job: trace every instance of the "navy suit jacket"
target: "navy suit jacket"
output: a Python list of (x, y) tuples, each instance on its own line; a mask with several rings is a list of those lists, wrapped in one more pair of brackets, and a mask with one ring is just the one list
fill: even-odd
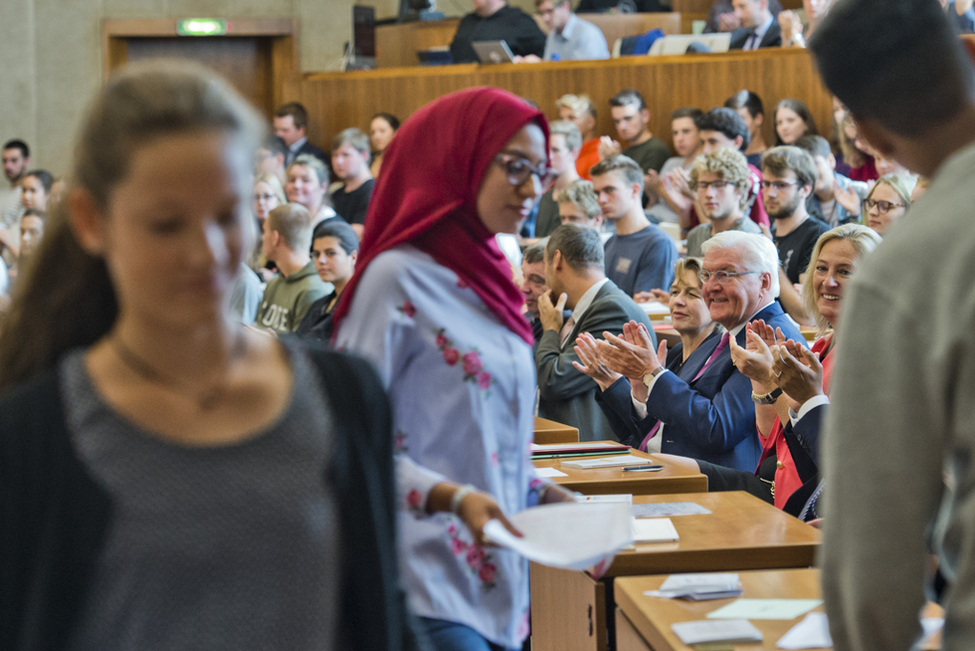
[[(774, 15), (772, 22), (759, 44), (758, 48), (777, 47), (782, 46), (782, 40), (781, 29)], [(739, 28), (732, 32), (729, 49), (743, 49), (747, 41), (753, 30), (749, 28)]]
[[(753, 473), (763, 450), (756, 429), (754, 404), (751, 399), (751, 381), (734, 367), (731, 360), (730, 347), (726, 347), (696, 382), (689, 383), (700, 368), (684, 374), (664, 373), (657, 378), (647, 404), (647, 418), (636, 422), (636, 428), (645, 435), (659, 419), (665, 424), (661, 452), (689, 457)], [(751, 320), (762, 319), (772, 327), (780, 327), (786, 337), (801, 343), (805, 341), (794, 321), (786, 315), (777, 301), (757, 313)], [(738, 344), (745, 347), (745, 329), (735, 338)], [(626, 395), (630, 418), (636, 419), (630, 400)]]
[(307, 141), (299, 149), (291, 160), (287, 161), (288, 166), (300, 155), (311, 155), (321, 160), (328, 170), (330, 167), (330, 156), (321, 149)]

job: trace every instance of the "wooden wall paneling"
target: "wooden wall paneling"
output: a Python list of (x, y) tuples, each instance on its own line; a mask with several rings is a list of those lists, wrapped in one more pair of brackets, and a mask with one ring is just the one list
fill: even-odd
[(403, 120), (419, 107), (448, 92), (477, 85), (491, 85), (504, 88), (535, 101), (549, 118), (557, 118), (554, 101), (565, 92), (587, 92), (598, 105), (598, 134), (615, 135), (608, 108), (608, 98), (623, 88), (634, 87), (646, 96), (651, 113), (651, 131), (666, 141), (670, 140), (669, 112), (683, 105), (696, 105), (705, 110), (722, 104), (732, 94), (745, 87), (759, 94), (767, 106), (767, 141), (772, 143), (772, 112), (776, 103), (784, 97), (797, 97), (808, 103), (821, 133), (829, 136), (831, 119), (831, 99), (820, 82), (808, 52), (795, 49), (771, 49), (758, 52), (654, 57), (630, 57), (608, 61), (544, 63), (529, 66), (508, 64), (491, 66), (463, 65), (434, 68), (405, 68), (307, 75), (288, 87), (284, 99), (303, 101), (311, 113), (310, 138), (321, 146), (342, 129), (351, 126), (364, 127), (373, 113), (389, 110)]

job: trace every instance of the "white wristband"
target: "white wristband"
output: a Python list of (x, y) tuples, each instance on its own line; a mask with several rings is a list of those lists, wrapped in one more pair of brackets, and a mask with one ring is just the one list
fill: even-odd
[(477, 490), (473, 485), (467, 484), (458, 488), (453, 495), (451, 499), (450, 508), (451, 512), (457, 515), (461, 502), (468, 494)]

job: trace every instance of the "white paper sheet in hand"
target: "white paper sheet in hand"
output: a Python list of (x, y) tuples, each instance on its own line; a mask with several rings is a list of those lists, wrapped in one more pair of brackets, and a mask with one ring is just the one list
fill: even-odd
[(537, 563), (562, 569), (585, 570), (632, 543), (630, 524), (629, 506), (626, 502), (576, 503), (572, 502), (540, 506), (524, 510), (508, 519), (523, 534), (523, 538), (515, 537), (497, 520), (488, 521), (484, 529), (486, 536), (496, 544), (508, 548)]
[(833, 645), (829, 631), (827, 615), (820, 612), (811, 612), (802, 620), (788, 631), (777, 643), (777, 648), (791, 650), (808, 649), (831, 648)]

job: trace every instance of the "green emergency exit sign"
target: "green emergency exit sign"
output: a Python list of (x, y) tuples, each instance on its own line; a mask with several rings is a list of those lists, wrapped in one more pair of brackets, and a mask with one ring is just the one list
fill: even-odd
[(212, 36), (225, 35), (227, 32), (227, 21), (219, 19), (204, 19), (196, 18), (192, 19), (179, 20), (177, 23), (177, 34), (183, 36)]

